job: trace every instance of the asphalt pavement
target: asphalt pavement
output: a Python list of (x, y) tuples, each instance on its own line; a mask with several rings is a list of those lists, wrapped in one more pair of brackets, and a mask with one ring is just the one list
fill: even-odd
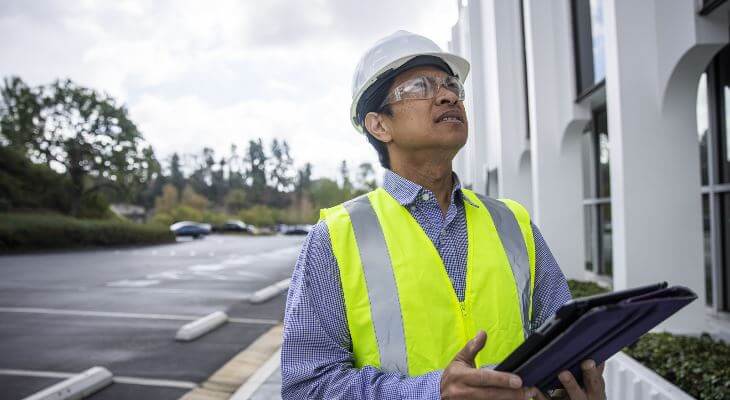
[[(20, 399), (74, 374), (95, 366), (104, 366), (117, 377), (127, 377), (126, 383), (115, 383), (93, 395), (90, 399), (176, 399), (204, 380), (230, 359), (283, 318), (284, 293), (263, 304), (253, 305), (246, 300), (253, 292), (290, 276), (303, 240), (303, 236), (278, 236), (262, 237), (213, 235), (204, 239), (157, 246), (5, 256), (0, 257), (0, 399)], [(185, 343), (174, 341), (175, 332), (183, 325), (197, 318), (218, 310), (227, 312), (233, 321), (194, 341)]]

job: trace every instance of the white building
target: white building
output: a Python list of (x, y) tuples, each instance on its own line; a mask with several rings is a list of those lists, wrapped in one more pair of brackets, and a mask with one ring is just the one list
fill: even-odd
[(676, 333), (710, 332), (722, 337), (730, 338), (730, 106), (730, 2), (721, 0), (460, 0), (458, 21), (453, 30), (450, 50), (469, 58), (473, 69), (467, 82), (470, 140), (455, 161), (455, 168), (464, 182), (480, 193), (516, 199), (528, 207), (568, 278), (599, 281), (617, 290), (663, 280), (693, 289), (701, 298), (660, 326)]

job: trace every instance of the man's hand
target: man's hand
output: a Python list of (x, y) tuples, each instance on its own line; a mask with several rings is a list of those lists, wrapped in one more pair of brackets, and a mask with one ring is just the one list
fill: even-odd
[(440, 383), (441, 398), (450, 400), (473, 399), (498, 400), (518, 399), (522, 400), (534, 397), (538, 392), (535, 388), (528, 389), (522, 387), (522, 379), (517, 375), (508, 373), (476, 368), (474, 359), (476, 355), (485, 345), (487, 338), (485, 331), (480, 331), (475, 337), (466, 344), (444, 371)]
[[(583, 373), (583, 381), (585, 385), (585, 389), (581, 388), (572, 374), (568, 371), (562, 371), (558, 377), (567, 393), (567, 397), (563, 396), (550, 398), (568, 398), (571, 400), (606, 400), (605, 387), (605, 382), (602, 375), (606, 363), (602, 363), (596, 367), (594, 360), (584, 360), (581, 366)], [(549, 398), (538, 391), (537, 399), (542, 400), (546, 400)]]

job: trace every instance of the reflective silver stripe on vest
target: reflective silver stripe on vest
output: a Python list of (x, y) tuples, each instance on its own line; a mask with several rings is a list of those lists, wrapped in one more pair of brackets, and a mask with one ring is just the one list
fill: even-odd
[(501, 201), (475, 193), (475, 194), (485, 205), (491, 216), (499, 236), (508, 258), (517, 286), (517, 291), (520, 300), (524, 335), (525, 339), (529, 334), (529, 320), (530, 294), (531, 289), (530, 284), (530, 264), (526, 246), (523, 235), (518, 222), (513, 212)]
[(344, 203), (345, 208), (349, 214), (353, 228), (363, 268), (370, 303), (372, 318), (380, 356), (380, 368), (384, 371), (393, 372), (397, 371), (405, 375), (408, 371), (406, 348), (400, 304), (390, 257), (381, 227), (377, 217), (367, 196), (363, 195)]

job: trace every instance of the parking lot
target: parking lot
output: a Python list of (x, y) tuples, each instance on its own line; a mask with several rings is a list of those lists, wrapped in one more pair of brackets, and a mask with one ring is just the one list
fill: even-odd
[[(0, 256), (0, 399), (19, 399), (94, 366), (103, 366), (113, 373), (117, 381), (89, 398), (96, 399), (177, 399), (204, 380), (258, 337), (282, 320), (286, 293), (260, 305), (249, 304), (248, 297), (257, 290), (289, 277), (304, 237), (300, 236), (251, 237), (247, 236), (213, 235), (204, 239), (151, 247)], [(226, 311), (231, 320), (223, 326), (192, 342), (178, 342), (174, 340), (175, 333), (182, 325), (215, 311)]]

